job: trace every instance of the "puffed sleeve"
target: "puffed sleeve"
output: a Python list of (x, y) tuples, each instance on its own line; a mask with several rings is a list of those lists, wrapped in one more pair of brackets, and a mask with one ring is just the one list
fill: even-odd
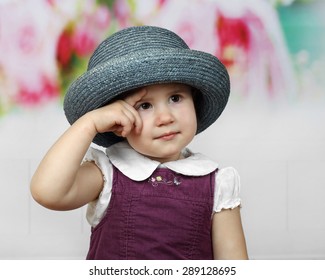
[(213, 212), (219, 212), (223, 209), (233, 209), (241, 204), (241, 200), (239, 196), (240, 192), (240, 178), (237, 170), (232, 167), (226, 167), (228, 168), (223, 168), (218, 171), (216, 175), (216, 180), (214, 198), (214, 205)]
[(112, 183), (113, 169), (108, 157), (103, 151), (90, 147), (86, 154), (84, 158), (84, 162), (89, 161), (94, 162), (101, 171), (103, 176), (104, 182), (103, 188), (98, 198), (88, 204), (87, 210), (86, 217), (90, 225), (94, 227), (99, 223), (104, 215), (109, 203), (110, 199), (111, 199)]

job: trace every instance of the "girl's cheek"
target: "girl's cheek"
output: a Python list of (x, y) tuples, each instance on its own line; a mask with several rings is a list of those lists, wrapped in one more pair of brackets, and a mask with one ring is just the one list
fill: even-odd
[(143, 111), (138, 111), (139, 113), (139, 115), (143, 123), (146, 122), (152, 118), (152, 114), (150, 114), (149, 110), (141, 110)]

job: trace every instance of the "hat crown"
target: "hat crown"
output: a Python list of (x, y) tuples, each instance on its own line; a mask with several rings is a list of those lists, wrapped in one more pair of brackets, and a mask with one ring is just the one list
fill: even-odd
[(189, 49), (188, 45), (176, 34), (166, 29), (152, 26), (135, 26), (123, 30), (112, 35), (102, 42), (96, 49), (90, 59), (88, 65), (88, 71), (100, 64), (112, 59), (121, 57), (128, 54), (135, 52), (153, 49), (165, 49), (170, 48)]

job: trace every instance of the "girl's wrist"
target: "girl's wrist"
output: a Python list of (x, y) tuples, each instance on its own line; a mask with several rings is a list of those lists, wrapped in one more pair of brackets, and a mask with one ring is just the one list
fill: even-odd
[(94, 121), (90, 114), (92, 113), (90, 112), (88, 112), (77, 120), (74, 125), (78, 125), (80, 129), (81, 129), (83, 134), (88, 135), (91, 140), (95, 137), (98, 132)]

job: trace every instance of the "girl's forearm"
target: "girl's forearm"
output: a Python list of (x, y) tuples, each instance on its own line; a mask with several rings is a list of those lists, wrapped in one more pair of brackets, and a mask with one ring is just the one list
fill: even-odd
[(31, 192), (36, 201), (45, 205), (47, 200), (58, 201), (64, 197), (71, 189), (73, 185), (82, 160), (93, 139), (97, 132), (91, 121), (90, 122), (86, 115), (75, 122), (56, 142), (49, 150), (39, 165), (31, 181)]

